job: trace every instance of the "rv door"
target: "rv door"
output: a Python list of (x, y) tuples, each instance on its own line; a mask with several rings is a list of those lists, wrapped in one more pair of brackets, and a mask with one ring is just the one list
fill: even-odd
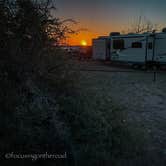
[(149, 36), (147, 39), (147, 49), (146, 47), (147, 51), (147, 56), (146, 60), (147, 62), (151, 62), (154, 61), (154, 36)]

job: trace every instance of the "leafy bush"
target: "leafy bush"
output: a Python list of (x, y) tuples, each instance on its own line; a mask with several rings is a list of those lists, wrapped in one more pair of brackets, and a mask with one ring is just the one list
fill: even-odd
[[(59, 95), (66, 95), (74, 84), (74, 78), (71, 73), (69, 59), (65, 59), (65, 53), (58, 48), (52, 47), (52, 43), (51, 34), (56, 36), (54, 43), (58, 44), (59, 40), (64, 37), (64, 27), (58, 18), (52, 18), (50, 14), (52, 7), (49, 2), (25, 0), (7, 1), (5, 0), (0, 3), (0, 20), (1, 24), (0, 31), (1, 44), (0, 51), (0, 89), (0, 102), (1, 106), (0, 117), (0, 121), (1, 127), (0, 132), (1, 136), (0, 149), (0, 153), (3, 155), (10, 152), (21, 153), (43, 153), (47, 152), (54, 153), (62, 153), (67, 152), (70, 161), (71, 147), (67, 140), (69, 135), (68, 128), (62, 120), (57, 116), (58, 108), (57, 99)], [(17, 164), (31, 165), (31, 161), (29, 162), (22, 160), (19, 161), (15, 160)], [(64, 165), (66, 161), (56, 161), (56, 165), (59, 162), (59, 164)], [(10, 160), (6, 162), (4, 158), (3, 165), (9, 165)], [(39, 160), (33, 164), (40, 164)], [(55, 71), (51, 71), (53, 67)], [(51, 24), (53, 29), (50, 29)]]

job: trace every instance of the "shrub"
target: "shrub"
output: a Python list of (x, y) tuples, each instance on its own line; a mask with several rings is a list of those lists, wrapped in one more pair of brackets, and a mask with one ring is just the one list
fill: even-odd
[[(59, 153), (66, 152), (70, 157), (70, 144), (67, 142), (69, 133), (68, 128), (62, 120), (57, 116), (58, 108), (57, 99), (59, 95), (66, 95), (70, 90), (74, 83), (74, 79), (69, 68), (69, 61), (66, 59), (63, 51), (57, 48), (51, 47), (52, 41), (49, 36), (51, 33), (50, 25), (51, 25), (58, 30), (53, 32), (55, 36), (57, 32), (57, 38), (55, 41), (58, 45), (59, 37), (63, 37), (63, 33), (58, 33), (63, 31), (62, 23), (60, 24), (59, 19), (51, 17), (50, 12), (51, 8), (49, 2), (41, 3), (37, 1), (26, 0), (8, 1), (3, 0), (0, 4), (0, 20), (1, 24), (0, 31), (1, 44), (0, 51), (0, 85), (1, 89), (0, 94), (0, 99), (1, 109), (0, 113), (1, 117), (0, 121), (1, 127), (0, 131), (1, 135), (0, 152), (3, 155), (9, 152), (24, 153), (42, 153), (47, 151), (51, 153)], [(15, 159), (16, 164), (30, 165), (31, 161), (26, 163), (23, 159), (17, 162)], [(10, 161), (6, 161), (4, 160), (2, 164), (9, 165)], [(62, 166), (67, 161), (59, 161)], [(33, 164), (40, 164), (39, 160)], [(54, 73), (52, 72), (52, 68), (54, 68)]]

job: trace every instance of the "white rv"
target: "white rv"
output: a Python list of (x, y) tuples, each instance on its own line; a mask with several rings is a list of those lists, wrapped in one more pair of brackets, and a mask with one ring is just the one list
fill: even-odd
[(110, 59), (112, 61), (118, 61), (137, 64), (144, 64), (150, 62), (154, 62), (162, 64), (162, 63), (166, 63), (166, 33), (162, 32), (160, 33), (149, 33), (141, 34), (115, 35), (111, 35), (107, 38), (100, 38), (93, 40), (93, 58), (96, 59), (106, 60)]

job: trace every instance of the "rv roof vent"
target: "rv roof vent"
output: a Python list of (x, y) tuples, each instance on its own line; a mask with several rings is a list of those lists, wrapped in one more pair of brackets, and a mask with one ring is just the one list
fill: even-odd
[(110, 37), (107, 36), (99, 36), (98, 39), (106, 39)]
[(149, 32), (143, 32), (145, 33), (141, 33), (144, 34), (149, 34)]
[(128, 35), (135, 35), (137, 33), (133, 33), (132, 32), (128, 33)]
[(166, 27), (162, 29), (162, 32), (166, 33)]
[(120, 32), (112, 32), (111, 31), (110, 36), (119, 36), (120, 34)]

